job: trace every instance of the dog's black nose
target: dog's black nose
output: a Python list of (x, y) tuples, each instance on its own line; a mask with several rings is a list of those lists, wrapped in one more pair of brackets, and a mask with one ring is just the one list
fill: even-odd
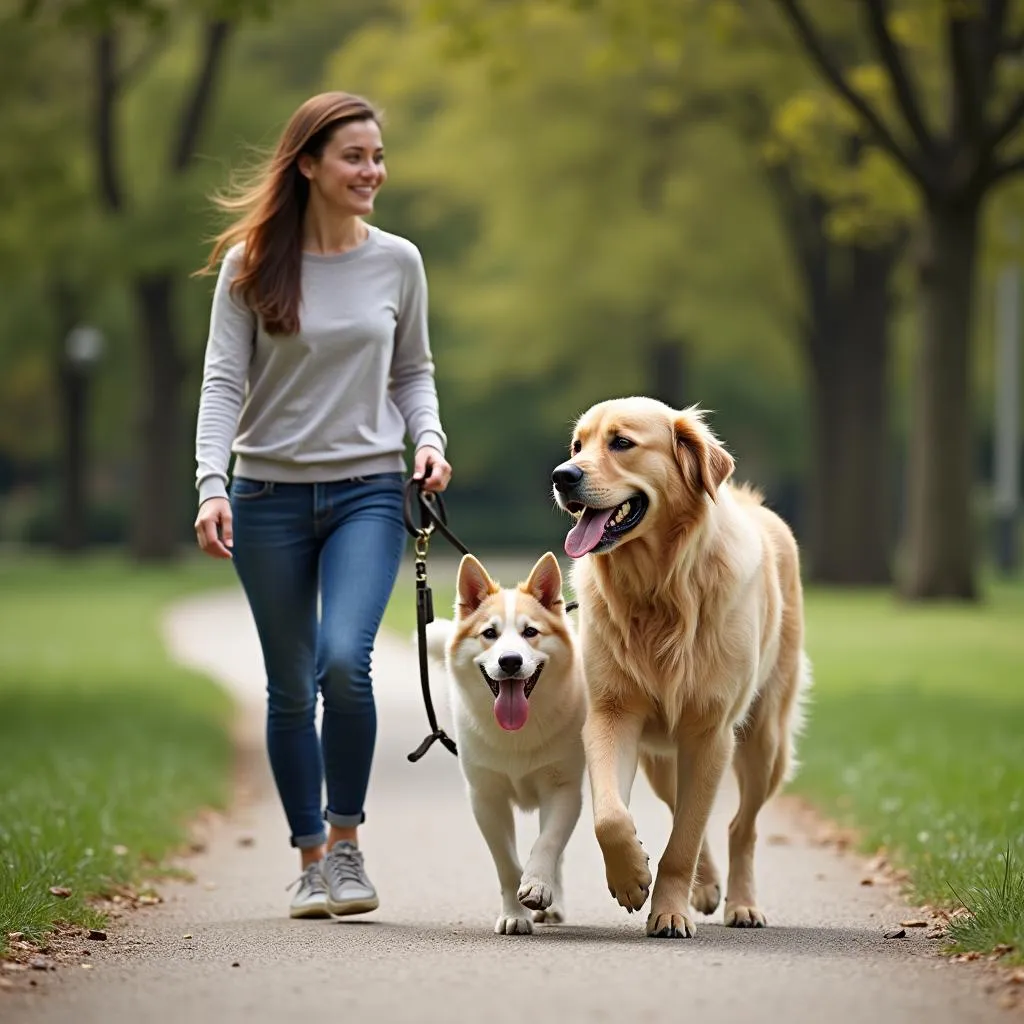
[(500, 656), (498, 660), (499, 667), (506, 673), (510, 675), (516, 673), (521, 669), (523, 662), (522, 656), (517, 653), (505, 653)]
[(552, 481), (556, 488), (561, 491), (566, 491), (578, 485), (583, 477), (583, 471), (577, 466), (570, 462), (566, 462), (556, 467), (552, 474)]

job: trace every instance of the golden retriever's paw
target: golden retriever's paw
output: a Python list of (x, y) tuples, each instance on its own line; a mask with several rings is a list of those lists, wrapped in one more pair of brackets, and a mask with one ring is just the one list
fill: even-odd
[(522, 880), (517, 896), (520, 903), (529, 909), (536, 911), (542, 911), (548, 908), (553, 902), (554, 894), (552, 886), (536, 878)]
[(542, 910), (535, 910), (532, 916), (534, 923), (539, 923), (555, 925), (564, 923), (565, 919), (564, 911), (557, 904), (553, 904), (547, 908)]
[(724, 917), (724, 924), (729, 927), (746, 928), (762, 928), (767, 926), (766, 918), (762, 911), (753, 906), (741, 905), (731, 905), (727, 899)]
[(614, 846), (605, 846), (604, 851), (607, 880), (609, 891), (613, 898), (630, 913), (640, 910), (648, 898), (653, 879), (648, 866), (648, 858), (639, 842), (634, 838), (630, 841)]
[(694, 885), (691, 894), (691, 903), (694, 909), (703, 914), (712, 915), (721, 902), (721, 887), (719, 883), (714, 882), (701, 885)]
[(664, 913), (656, 914), (652, 913), (648, 919), (646, 930), (649, 937), (658, 938), (686, 938), (693, 937), (696, 932), (695, 924), (686, 914), (678, 913)]
[(503, 914), (497, 918), (494, 930), (497, 935), (527, 935), (531, 934), (533, 929), (531, 920), (527, 917), (514, 916)]

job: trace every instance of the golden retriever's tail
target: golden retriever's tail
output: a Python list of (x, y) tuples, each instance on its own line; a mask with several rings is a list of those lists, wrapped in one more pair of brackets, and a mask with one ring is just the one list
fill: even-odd
[(797, 685), (788, 709), (785, 723), (786, 733), (780, 754), (784, 761), (782, 777), (782, 782), (789, 782), (799, 770), (799, 762), (796, 752), (796, 741), (803, 731), (806, 723), (807, 707), (811, 698), (810, 692), (813, 682), (812, 665), (806, 651), (801, 651)]

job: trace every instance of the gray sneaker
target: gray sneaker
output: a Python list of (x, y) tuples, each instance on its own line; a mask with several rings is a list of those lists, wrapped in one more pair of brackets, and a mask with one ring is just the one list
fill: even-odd
[(377, 909), (379, 902), (376, 890), (366, 875), (362, 853), (354, 843), (347, 841), (337, 841), (322, 862), (322, 874), (327, 887), (326, 905), (329, 912), (337, 916), (363, 913)]
[(290, 904), (289, 915), (293, 918), (326, 918), (330, 916), (327, 904), (327, 891), (322, 872), (322, 861), (309, 865), (298, 878), (289, 885), (288, 889), (299, 886)]

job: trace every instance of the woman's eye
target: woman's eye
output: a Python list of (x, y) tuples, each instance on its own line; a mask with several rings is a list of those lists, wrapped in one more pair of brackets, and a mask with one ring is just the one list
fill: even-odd
[(489, 627), (482, 631), (481, 636), (488, 640), (494, 640), (498, 638), (498, 631), (493, 627)]
[(617, 434), (611, 441), (609, 446), (611, 449), (620, 451), (627, 450), (634, 447), (634, 442), (627, 438)]
[(540, 631), (532, 626), (527, 626), (522, 632), (522, 637), (529, 639), (538, 636)]

